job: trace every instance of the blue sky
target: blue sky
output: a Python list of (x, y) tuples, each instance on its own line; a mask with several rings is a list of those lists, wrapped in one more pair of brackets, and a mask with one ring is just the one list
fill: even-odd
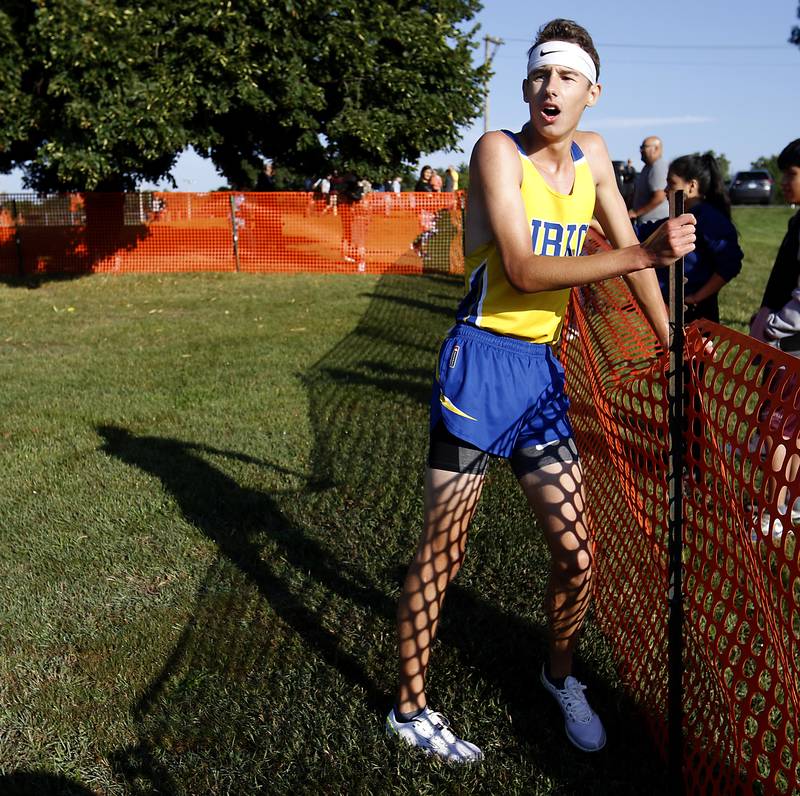
[[(480, 38), (486, 35), (502, 38), (506, 43), (497, 49), (492, 65), (495, 74), (490, 84), (489, 124), (492, 129), (505, 126), (517, 130), (527, 117), (521, 98), (521, 80), (524, 75), (527, 51), (541, 23), (560, 16), (572, 19), (589, 29), (600, 55), (602, 95), (597, 105), (584, 113), (581, 128), (602, 133), (613, 159), (631, 159), (640, 167), (638, 147), (645, 135), (661, 136), (667, 160), (695, 151), (711, 149), (727, 154), (733, 170), (747, 169), (758, 156), (776, 154), (786, 143), (800, 136), (800, 49), (787, 43), (792, 25), (798, 24), (796, 0), (697, 0), (691, 3), (637, 2), (618, 0), (614, 3), (563, 0), (525, 4), (511, 0), (488, 0), (478, 19), (481, 24)], [(468, 160), (469, 151), (483, 131), (482, 118), (462, 138), (463, 153), (430, 155), (431, 164), (438, 167), (454, 159)], [(527, 6), (530, 10), (524, 17), (519, 10)], [(483, 45), (475, 55), (483, 60)]]
[[(476, 63), (484, 59), (483, 35), (504, 39), (493, 60), (494, 75), (490, 84), (489, 122), (492, 129), (504, 127), (519, 129), (527, 114), (520, 96), (528, 49), (540, 24), (558, 16), (574, 19), (590, 31), (600, 54), (602, 94), (598, 104), (584, 113), (582, 129), (595, 130), (605, 137), (612, 159), (631, 159), (639, 166), (638, 146), (645, 135), (660, 135), (667, 160), (694, 151), (713, 150), (727, 154), (734, 171), (746, 169), (758, 156), (776, 154), (789, 141), (800, 136), (800, 50), (786, 42), (793, 24), (799, 24), (796, 0), (697, 0), (691, 3), (571, 1), (523, 3), (518, 0), (486, 0), (484, 9), (478, 16), (480, 45), (475, 52)], [(225, 182), (209, 162), (192, 153), (183, 154), (173, 170), (180, 191), (212, 190)], [(436, 168), (468, 160), (470, 150), (484, 129), (482, 117), (471, 127), (462, 131), (462, 152), (436, 152), (422, 158)], [(20, 174), (0, 175), (0, 191), (21, 191)]]

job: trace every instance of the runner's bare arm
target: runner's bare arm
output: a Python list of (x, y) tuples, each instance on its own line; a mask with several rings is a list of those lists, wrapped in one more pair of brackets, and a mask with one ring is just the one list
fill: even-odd
[[(467, 254), (489, 239), (495, 240), (509, 283), (522, 292), (536, 292), (561, 289), (625, 275), (667, 264), (693, 249), (694, 227), (675, 225), (652, 236), (644, 246), (633, 240), (626, 248), (585, 257), (556, 257), (536, 255), (531, 252), (531, 232), (526, 221), (523, 201), (519, 188), (522, 177), (522, 166), (519, 155), (512, 141), (500, 131), (484, 134), (474, 149), (470, 165), (470, 191), (467, 217), (466, 244)], [(694, 224), (692, 216), (684, 216), (682, 224)]]
[[(639, 243), (633, 230), (624, 201), (619, 191), (605, 142), (602, 137), (594, 133), (578, 133), (575, 138), (588, 159), (596, 184), (596, 199), (595, 214), (609, 240), (615, 248), (620, 249)], [(662, 346), (667, 347), (669, 338), (668, 315), (655, 273), (651, 268), (623, 276)]]

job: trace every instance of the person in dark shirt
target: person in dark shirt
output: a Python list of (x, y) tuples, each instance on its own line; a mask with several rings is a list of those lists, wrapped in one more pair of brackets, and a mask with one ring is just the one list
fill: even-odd
[[(719, 323), (718, 295), (721, 288), (741, 272), (743, 253), (738, 243), (737, 231), (731, 220), (730, 204), (719, 167), (712, 155), (683, 155), (669, 165), (667, 184), (669, 191), (684, 190), (686, 212), (694, 214), (696, 221), (696, 249), (684, 258), (684, 274), (687, 280), (684, 291), (687, 308), (684, 318), (687, 323), (700, 317)], [(663, 268), (657, 272), (663, 296), (668, 297), (668, 270)]]
[(262, 172), (259, 176), (256, 183), (256, 190), (261, 192), (266, 191), (276, 191), (276, 186), (274, 170), (274, 164), (270, 161), (265, 161)]
[[(761, 306), (751, 322), (750, 335), (800, 357), (800, 210), (789, 221), (787, 231), (780, 246), (761, 301)], [(781, 186), (785, 200), (792, 205), (800, 204), (800, 139), (796, 139), (786, 146), (778, 157), (778, 166), (782, 173)]]
[[(721, 288), (741, 272), (743, 253), (738, 243), (737, 231), (731, 220), (730, 205), (719, 168), (713, 156), (706, 154), (680, 156), (668, 166), (666, 191), (684, 190), (686, 212), (691, 212), (696, 218), (696, 249), (684, 258), (684, 274), (687, 280), (684, 289), (686, 309), (684, 317), (686, 323), (702, 318), (719, 323), (718, 294)], [(665, 303), (669, 304), (669, 268), (656, 271)], [(642, 225), (638, 231), (640, 238), (645, 239), (663, 220)]]
[(419, 178), (415, 186), (415, 192), (434, 192), (434, 188), (432, 183), (433, 169), (428, 165), (424, 165), (421, 170)]
[[(419, 206), (419, 220), (422, 231), (409, 246), (421, 259), (425, 258), (429, 241), (437, 232), (435, 212), (424, 199), (420, 199)], [(428, 165), (424, 165), (420, 171), (420, 175), (414, 190), (418, 193), (436, 193), (433, 181), (434, 170)]]

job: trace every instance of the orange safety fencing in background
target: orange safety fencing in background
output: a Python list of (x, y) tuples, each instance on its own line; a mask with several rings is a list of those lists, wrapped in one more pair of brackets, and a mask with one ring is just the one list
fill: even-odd
[(0, 277), (107, 272), (131, 273), (197, 271), (290, 272), (304, 271), (419, 273), (429, 271), (463, 270), (462, 239), (463, 193), (369, 193), (359, 202), (340, 201), (332, 203), (308, 193), (214, 193), (152, 193), (130, 194), (94, 193), (36, 197), (30, 194), (0, 194)]
[[(699, 321), (687, 327), (688, 366), (684, 546), (684, 773), (688, 794), (800, 794), (800, 732), (798, 678), (800, 667), (800, 496), (800, 361), (720, 325)], [(666, 355), (654, 361), (655, 338), (621, 279), (574, 290), (562, 344), (573, 423), (584, 466), (590, 519), (596, 539), (596, 615), (617, 656), (621, 677), (646, 716), (657, 743), (666, 757), (667, 691), (668, 439)]]

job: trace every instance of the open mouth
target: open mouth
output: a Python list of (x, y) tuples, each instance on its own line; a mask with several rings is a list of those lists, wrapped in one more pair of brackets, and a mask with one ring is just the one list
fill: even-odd
[(543, 107), (542, 112), (547, 118), (554, 119), (560, 114), (560, 109), (554, 106), (548, 105)]

